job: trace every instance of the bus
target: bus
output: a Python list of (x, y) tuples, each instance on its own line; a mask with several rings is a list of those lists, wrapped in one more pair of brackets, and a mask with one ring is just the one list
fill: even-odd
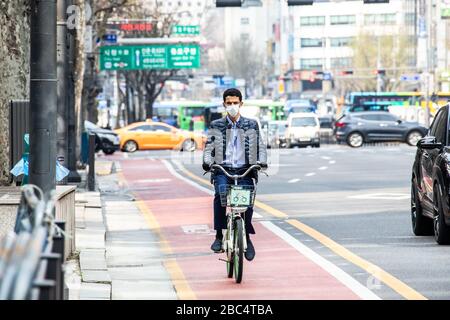
[[(426, 106), (426, 101), (424, 93), (420, 92), (351, 92), (346, 96), (345, 103), (345, 112), (372, 111), (389, 111), (389, 107), (400, 107), (421, 106), (424, 110)], [(439, 92), (430, 96), (430, 110), (432, 115), (434, 115), (439, 107), (447, 104), (450, 99), (450, 92)]]
[(305, 98), (303, 99), (287, 100), (285, 106), (284, 111), (286, 119), (291, 113), (317, 113), (317, 107), (311, 99), (307, 99)]
[(226, 116), (226, 111), (222, 101), (214, 101), (207, 104), (207, 105), (204, 110), (204, 115), (205, 131), (207, 131), (210, 126), (212, 121), (219, 119), (225, 116)]
[(284, 103), (279, 101), (275, 101), (267, 99), (254, 99), (252, 100), (244, 100), (244, 104), (241, 110), (241, 114), (245, 117), (256, 118), (260, 119), (262, 125), (265, 126), (268, 121), (275, 120), (285, 120), (284, 109)]
[(176, 103), (168, 101), (163, 101), (165, 102), (155, 102), (153, 106), (153, 120), (163, 122), (175, 127), (178, 127), (178, 106)]
[(183, 101), (177, 102), (178, 108), (178, 124), (179, 128), (183, 130), (198, 131), (204, 131), (205, 125), (205, 120), (204, 115), (205, 109), (208, 103), (200, 101)]

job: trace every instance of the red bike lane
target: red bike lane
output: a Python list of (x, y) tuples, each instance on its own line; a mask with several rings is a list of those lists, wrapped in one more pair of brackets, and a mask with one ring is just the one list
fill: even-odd
[(121, 160), (122, 173), (130, 188), (153, 214), (160, 227), (160, 231), (172, 250), (179, 266), (190, 288), (198, 299), (247, 299), (252, 300), (261, 299), (360, 299), (360, 297), (316, 263), (306, 257), (257, 221), (254, 222), (256, 233), (252, 238), (256, 252), (255, 260), (249, 262), (245, 260), (242, 284), (237, 284), (226, 276), (226, 263), (217, 259), (225, 258), (224, 254), (215, 254), (209, 249), (214, 238), (213, 225), (212, 196), (173, 175), (161, 161), (135, 160)]

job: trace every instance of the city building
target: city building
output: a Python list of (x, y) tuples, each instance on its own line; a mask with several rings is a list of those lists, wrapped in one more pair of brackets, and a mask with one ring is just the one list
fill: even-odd
[[(326, 1), (316, 2), (310, 6), (288, 7), (287, 15), (283, 18), (288, 20), (287, 34), (288, 40), (284, 49), (282, 43), (275, 48), (289, 53), (287, 73), (281, 69), (278, 75), (285, 78), (287, 94), (291, 91), (331, 91), (330, 83), (324, 89), (323, 76), (322, 72), (326, 74), (326, 79), (333, 79), (333, 84), (337, 87), (348, 79), (354, 80), (357, 74), (363, 79), (376, 78), (376, 69), (399, 69), (397, 73), (415, 71), (416, 63), (415, 12), (414, 0), (393, 0), (385, 4), (365, 4), (360, 0), (349, 0), (345, 1)], [(394, 42), (389, 49), (393, 51), (401, 51), (401, 58), (394, 57), (384, 66), (381, 57), (386, 55), (386, 47), (382, 39), (387, 36), (393, 36)], [(361, 57), (356, 56), (361, 52), (355, 52), (354, 47), (358, 45), (362, 52), (366, 50), (371, 53), (371, 57), (378, 60), (364, 63), (360, 63)], [(366, 48), (362, 48), (364, 38), (370, 42), (365, 44)], [(403, 61), (395, 61), (396, 58)]]

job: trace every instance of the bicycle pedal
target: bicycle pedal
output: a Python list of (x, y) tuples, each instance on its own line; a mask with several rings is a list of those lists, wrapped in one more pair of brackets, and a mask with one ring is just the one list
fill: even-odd
[(228, 262), (228, 260), (220, 258), (218, 260), (225, 262)]

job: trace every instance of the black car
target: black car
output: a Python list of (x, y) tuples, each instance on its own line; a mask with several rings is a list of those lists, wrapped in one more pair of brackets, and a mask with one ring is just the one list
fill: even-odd
[(91, 122), (85, 120), (85, 128), (87, 132), (95, 134), (95, 151), (97, 152), (101, 150), (106, 154), (109, 155), (113, 154), (115, 151), (119, 150), (120, 146), (120, 139), (118, 135), (110, 129), (106, 129), (99, 127)]
[(345, 142), (352, 147), (360, 147), (365, 143), (369, 142), (392, 141), (403, 141), (414, 147), (420, 139), (427, 134), (428, 129), (415, 122), (409, 122), (403, 121), (393, 114), (383, 111), (374, 111), (372, 112), (365, 112), (347, 113), (335, 123), (335, 133), (337, 142)]
[(450, 158), (449, 115), (449, 105), (440, 108), (431, 126), (428, 134), (418, 142), (416, 156), (412, 171), (411, 196), (411, 206), (412, 228), (415, 235), (434, 235), (438, 244), (450, 244), (450, 216), (449, 207)]

